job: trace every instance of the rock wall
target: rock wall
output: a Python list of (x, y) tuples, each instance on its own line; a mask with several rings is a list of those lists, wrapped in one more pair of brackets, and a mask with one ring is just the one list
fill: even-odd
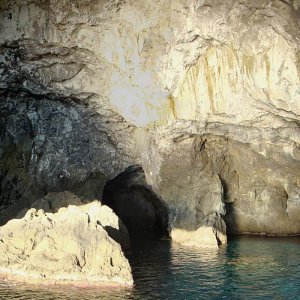
[(0, 5), (0, 13), (1, 163), (1, 219), (6, 211), (5, 222), (13, 213), (14, 209), (49, 191), (69, 190), (93, 198), (101, 194), (104, 184), (130, 165), (142, 164), (147, 182), (168, 205), (170, 227), (193, 231), (203, 226), (214, 226), (221, 235), (225, 233), (224, 218), (231, 233), (300, 234), (300, 149), (299, 117), (300, 113), (300, 6), (299, 0), (257, 0), (145, 1), (117, 0), (95, 1), (37, 1), (3, 0)]
[[(147, 178), (154, 188), (158, 190), (168, 202), (170, 211), (170, 222), (173, 222), (173, 226), (183, 229), (194, 230), (200, 226), (215, 224), (224, 233), (224, 225), (218, 223), (225, 218), (230, 233), (295, 234), (299, 233), (299, 163), (295, 160), (290, 159), (284, 149), (275, 145), (251, 144), (238, 142), (223, 136), (208, 134), (199, 135), (195, 134), (186, 134), (178, 138), (164, 139), (155, 144), (153, 140), (144, 142), (144, 146), (151, 145), (153, 150), (150, 155), (144, 155), (144, 163), (152, 174)], [(159, 166), (155, 168), (151, 167), (153, 161), (159, 161)]]
[(128, 146), (115, 141), (116, 135), (125, 135), (122, 139), (127, 140), (127, 135), (131, 130), (128, 124), (124, 124), (121, 117), (110, 114), (103, 116), (94, 112), (91, 107), (87, 108), (82, 103), (76, 103), (70, 98), (61, 98), (57, 96), (41, 95), (40, 99), (28, 92), (8, 93), (4, 92), (0, 105), (1, 115), (1, 156), (0, 160), (1, 200), (2, 211), (0, 219), (2, 224), (12, 217), (14, 212), (28, 206), (37, 199), (50, 191), (60, 191), (69, 190), (88, 199), (101, 199), (104, 184), (111, 176), (113, 177), (121, 171), (133, 160), (132, 155), (124, 153), (122, 149)]

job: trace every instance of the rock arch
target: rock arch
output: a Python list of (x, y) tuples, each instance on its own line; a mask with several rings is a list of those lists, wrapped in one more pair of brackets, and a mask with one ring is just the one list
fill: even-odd
[(163, 234), (168, 234), (168, 210), (166, 204), (157, 196), (146, 182), (144, 172), (141, 166), (136, 165), (129, 167), (107, 183), (104, 188), (102, 200), (103, 204), (110, 206), (124, 223), (131, 234), (146, 232), (152, 232)]

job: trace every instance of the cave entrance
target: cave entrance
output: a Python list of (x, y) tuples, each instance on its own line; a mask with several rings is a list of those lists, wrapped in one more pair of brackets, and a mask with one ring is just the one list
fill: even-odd
[(168, 235), (168, 212), (166, 204), (154, 193), (146, 181), (143, 169), (139, 166), (131, 166), (114, 178), (106, 183), (103, 193), (102, 202), (113, 210), (123, 222), (127, 228), (131, 237), (137, 237), (145, 234), (152, 235), (157, 235), (164, 236)]

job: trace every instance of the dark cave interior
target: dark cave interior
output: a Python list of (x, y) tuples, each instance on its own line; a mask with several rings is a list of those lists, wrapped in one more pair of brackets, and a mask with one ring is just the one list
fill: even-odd
[(158, 197), (146, 183), (144, 172), (141, 166), (131, 166), (111, 180), (105, 185), (102, 198), (102, 203), (110, 207), (124, 223), (130, 233), (131, 237), (142, 234), (151, 234), (168, 235), (168, 214), (167, 207), (163, 201)]

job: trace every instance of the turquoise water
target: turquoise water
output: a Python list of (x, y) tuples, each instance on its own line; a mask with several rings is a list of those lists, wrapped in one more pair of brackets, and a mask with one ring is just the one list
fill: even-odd
[(206, 250), (192, 249), (175, 244), (167, 239), (148, 239), (136, 241), (133, 245), (133, 252), (130, 256), (130, 260), (133, 267), (135, 286), (131, 289), (122, 288), (113, 290), (81, 289), (61, 287), (42, 289), (34, 286), (4, 283), (0, 283), (0, 299), (79, 299), (84, 300), (89, 299), (300, 299), (300, 238), (273, 238), (251, 237), (242, 237), (231, 240), (229, 244), (218, 250)]

